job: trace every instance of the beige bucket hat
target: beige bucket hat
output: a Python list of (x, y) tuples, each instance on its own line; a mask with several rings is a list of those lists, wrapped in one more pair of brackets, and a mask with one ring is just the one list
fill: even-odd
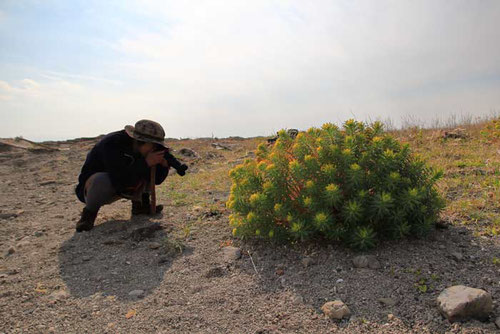
[(134, 126), (130, 125), (126, 125), (125, 128), (126, 133), (131, 137), (140, 141), (155, 143), (167, 148), (165, 141), (165, 132), (162, 126), (158, 123), (154, 121), (148, 120), (139, 120)]

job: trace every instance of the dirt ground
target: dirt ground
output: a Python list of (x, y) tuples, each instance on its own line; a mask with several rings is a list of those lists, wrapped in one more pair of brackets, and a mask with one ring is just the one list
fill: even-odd
[[(32, 152), (18, 148), (1, 148), (0, 161), (0, 333), (367, 333), (493, 333), (499, 331), (493, 322), (500, 313), (500, 265), (491, 259), (500, 259), (500, 236), (476, 236), (468, 228), (452, 225), (444, 229), (437, 229), (425, 240), (410, 240), (382, 245), (372, 252), (383, 266), (379, 269), (354, 269), (351, 259), (358, 254), (336, 245), (306, 244), (286, 246), (254, 241), (242, 241), (232, 238), (224, 203), (229, 193), (227, 170), (250, 154), (257, 140), (235, 138), (223, 140), (231, 150), (217, 150), (209, 139), (173, 141), (172, 146), (178, 150), (183, 147), (194, 149), (199, 156), (181, 158), (191, 166), (185, 178), (171, 175), (159, 189), (159, 201), (166, 204), (164, 212), (156, 217), (130, 217), (130, 202), (123, 200), (102, 208), (93, 231), (76, 234), (74, 227), (82, 208), (73, 191), (82, 164), (88, 151), (97, 139), (85, 139), (47, 144), (62, 150), (54, 152)], [(451, 324), (440, 315), (435, 305), (436, 296), (445, 288), (457, 283), (487, 290), (494, 298), (494, 311), (488, 322), (471, 321)], [(320, 309), (325, 301), (342, 299), (351, 310), (352, 318), (339, 322), (326, 319)], [(240, 259), (226, 260), (222, 248), (228, 245), (239, 247), (243, 255)], [(390, 298), (393, 303), (382, 304), (380, 298)]]

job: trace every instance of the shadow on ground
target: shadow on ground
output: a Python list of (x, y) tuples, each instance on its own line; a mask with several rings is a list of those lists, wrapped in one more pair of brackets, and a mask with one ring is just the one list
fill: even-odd
[[(146, 217), (136, 217), (130, 221), (120, 220), (109, 221), (98, 225), (90, 232), (76, 233), (62, 244), (59, 251), (59, 263), (60, 273), (71, 294), (76, 297), (85, 297), (98, 293), (105, 295), (113, 295), (122, 300), (130, 300), (150, 294), (162, 281), (174, 258), (182, 254), (186, 254), (186, 250), (178, 249), (169, 239), (167, 233), (161, 224), (152, 222)], [(130, 294), (133, 290), (140, 290)]]
[[(343, 247), (313, 244), (290, 246), (248, 241), (242, 245), (244, 249), (251, 249), (253, 259), (260, 274), (260, 283), (264, 291), (289, 295), (290, 305), (305, 303), (321, 314), (320, 308), (327, 301), (340, 299), (347, 304), (354, 316), (350, 319), (366, 319), (377, 322), (385, 323), (389, 314), (393, 314), (411, 328), (417, 325), (424, 326), (436, 332), (442, 332), (451, 325), (438, 312), (435, 301), (440, 292), (447, 287), (460, 284), (483, 289), (491, 293), (494, 300), (500, 300), (500, 267), (494, 263), (494, 258), (500, 258), (499, 240), (475, 238), (467, 228), (453, 227), (446, 229), (433, 231), (426, 240), (409, 239), (395, 243), (386, 242), (370, 253), (376, 256), (381, 265), (379, 269), (365, 269), (353, 268), (352, 259), (359, 254)], [(474, 320), (463, 324), (464, 327), (475, 327), (495, 330), (495, 325), (491, 322), (481, 323)], [(254, 276), (255, 271), (250, 261), (245, 261), (242, 270)], [(490, 320), (494, 321), (494, 316), (500, 314), (500, 308), (497, 303)]]

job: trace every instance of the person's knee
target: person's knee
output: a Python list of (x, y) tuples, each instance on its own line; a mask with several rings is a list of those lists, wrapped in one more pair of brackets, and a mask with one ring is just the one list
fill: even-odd
[(102, 206), (114, 202), (117, 198), (116, 191), (112, 185), (111, 180), (108, 173), (96, 173), (89, 178), (89, 182), (88, 187), (85, 198), (87, 208), (92, 211), (97, 211)]
[(86, 191), (86, 199), (90, 197), (95, 198), (100, 202), (106, 202), (116, 195), (116, 191), (113, 186), (110, 178), (108, 173), (97, 173), (92, 175), (89, 181), (88, 189)]

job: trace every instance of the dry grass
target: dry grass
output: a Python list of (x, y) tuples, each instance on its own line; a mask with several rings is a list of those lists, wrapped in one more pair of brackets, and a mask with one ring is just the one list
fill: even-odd
[(500, 234), (500, 142), (486, 132), (493, 121), (461, 125), (468, 137), (457, 139), (444, 139), (442, 130), (414, 128), (395, 132), (395, 136), (402, 141), (409, 143), (415, 152), (425, 158), (429, 164), (444, 171), (444, 176), (438, 185), (447, 202), (447, 206), (443, 212), (443, 219), (456, 224), (463, 224), (473, 228), (477, 234), (483, 234), (496, 235)]

